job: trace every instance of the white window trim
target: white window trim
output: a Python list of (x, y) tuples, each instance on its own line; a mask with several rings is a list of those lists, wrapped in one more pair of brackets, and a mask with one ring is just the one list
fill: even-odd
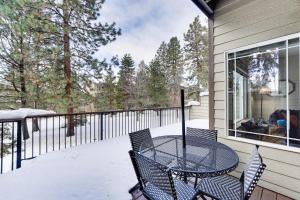
[[(228, 123), (229, 114), (228, 109), (228, 54), (233, 53), (235, 54), (236, 52), (246, 50), (257, 47), (275, 43), (285, 41), (289, 41), (287, 40), (292, 39), (299, 38), (299, 43), (300, 41), (300, 33), (294, 33), (296, 34), (292, 34), (272, 39), (261, 42), (256, 43), (249, 45), (244, 46), (229, 50), (224, 52), (224, 56), (225, 80), (224, 79), (225, 85), (224, 83), (225, 89), (225, 99), (224, 104), (225, 112), (224, 116), (225, 118), (224, 123), (226, 137), (231, 140), (243, 142), (251, 144), (257, 144), (262, 146), (269, 147), (282, 150), (300, 153), (300, 148), (298, 147), (288, 146), (289, 142), (289, 129), (287, 129), (287, 143), (288, 144), (284, 145), (273, 143), (263, 141), (237, 137), (236, 134), (236, 126), (235, 129), (235, 136), (230, 136), (229, 134)], [(300, 63), (300, 50), (299, 52), (299, 65)], [(287, 69), (285, 70), (288, 70), (288, 63), (286, 67)], [(287, 106), (289, 103), (287, 98), (287, 100)], [(288, 47), (287, 49), (287, 56), (288, 54)], [(299, 45), (299, 51), (300, 49), (300, 43)], [(289, 125), (286, 127), (289, 128)], [(288, 85), (287, 83), (287, 87), (288, 89)], [(289, 119), (289, 114), (288, 117)]]

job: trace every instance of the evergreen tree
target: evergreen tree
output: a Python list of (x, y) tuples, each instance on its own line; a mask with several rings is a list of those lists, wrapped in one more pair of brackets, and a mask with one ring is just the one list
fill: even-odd
[[(100, 11), (104, 3), (104, 0), (64, 0), (60, 1), (54, 0), (49, 0), (45, 2), (44, 8), (46, 12), (51, 14), (51, 19), (41, 19), (43, 22), (55, 25), (56, 29), (54, 31), (45, 29), (45, 31), (50, 33), (56, 37), (56, 44), (62, 47), (63, 51), (63, 56), (62, 69), (64, 73), (65, 87), (65, 93), (63, 97), (65, 97), (67, 104), (67, 113), (73, 113), (74, 109), (74, 89), (79, 88), (78, 86), (83, 85), (87, 76), (92, 76), (97, 78), (101, 78), (101, 73), (103, 66), (103, 62), (101, 62), (96, 58), (93, 55), (98, 49), (100, 47), (115, 40), (118, 35), (120, 35), (120, 30), (115, 27), (115, 23), (110, 24), (101, 22), (99, 17), (100, 15)], [(68, 119), (68, 136), (74, 136), (73, 120), (71, 115)], [(74, 86), (74, 76), (76, 76), (76, 84), (78, 80), (81, 83)]]
[(198, 15), (190, 25), (188, 31), (184, 35), (184, 44), (185, 60), (187, 64), (188, 77), (188, 81), (192, 83), (193, 90), (196, 91), (196, 98), (199, 102), (200, 98), (200, 89), (204, 90), (208, 90), (208, 31), (206, 26), (201, 24), (199, 17)]
[(159, 62), (162, 67), (162, 69), (165, 69), (166, 71), (167, 67), (167, 48), (168, 48), (166, 43), (163, 41), (157, 51), (155, 56), (156, 58)]
[(173, 106), (177, 106), (179, 105), (180, 95), (180, 85), (182, 81), (183, 77), (183, 67), (184, 63), (182, 49), (181, 51), (180, 43), (177, 37), (172, 37), (169, 42), (167, 46), (166, 59), (166, 65), (167, 63), (166, 70), (168, 88), (171, 100), (171, 105)]
[(39, 1), (33, 2), (28, 0), (13, 0), (9, 1), (1, 1), (0, 4), (0, 42), (0, 54), (1, 74), (1, 78), (10, 83), (19, 97), (22, 107), (27, 107), (29, 95), (28, 88), (32, 78), (33, 66), (42, 65), (41, 58), (46, 56), (45, 51), (40, 51), (40, 47), (44, 42), (40, 35), (39, 42), (37, 42), (38, 35), (37, 34), (36, 29), (40, 28), (41, 24), (38, 19), (42, 14), (31, 8), (34, 2), (35, 3), (38, 8), (40, 5)]
[(166, 85), (167, 82), (165, 74), (162, 72), (165, 70), (163, 70), (161, 65), (158, 60), (159, 59), (155, 59), (150, 62), (148, 69), (147, 67), (147, 72), (149, 76), (148, 87), (148, 94), (151, 100), (151, 103), (153, 107), (167, 106), (168, 104), (167, 84)]
[(103, 99), (104, 106), (103, 107), (109, 110), (117, 109), (116, 108), (116, 99), (117, 95), (116, 86), (116, 77), (114, 74), (113, 68), (119, 65), (117, 58), (113, 58), (111, 61), (112, 64), (107, 65), (105, 68), (106, 75), (104, 77), (104, 81), (102, 84), (102, 88), (101, 95)]
[(119, 71), (118, 76), (117, 91), (118, 89), (117, 100), (118, 108), (123, 109), (128, 109), (133, 106), (133, 101), (134, 95), (133, 97), (134, 79), (134, 62), (130, 54), (125, 54), (121, 60), (120, 70)]
[(141, 61), (138, 67), (137, 72), (135, 79), (135, 89), (134, 94), (135, 92), (135, 104), (138, 108), (142, 108), (147, 107), (150, 103), (149, 95), (148, 94), (147, 89), (149, 78), (147, 72), (147, 66), (144, 61)]

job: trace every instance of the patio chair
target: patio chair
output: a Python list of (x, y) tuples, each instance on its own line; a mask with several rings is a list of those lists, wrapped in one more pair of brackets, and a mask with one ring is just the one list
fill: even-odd
[(197, 193), (195, 189), (191, 186), (187, 184), (182, 181), (172, 177), (171, 171), (166, 167), (131, 150), (129, 152), (134, 169), (140, 186), (140, 190), (147, 199), (152, 200), (193, 200), (197, 198)]
[(194, 136), (203, 138), (217, 141), (217, 130), (202, 129), (196, 128), (187, 127), (186, 134), (186, 136)]
[(145, 129), (134, 132), (129, 133), (129, 136), (131, 144), (133, 151), (138, 152), (139, 152), (141, 144), (145, 141), (149, 142), (149, 146), (154, 146), (153, 143), (150, 131), (147, 127), (147, 129)]
[(163, 155), (163, 153), (159, 152), (158, 152), (153, 148), (154, 146), (150, 131), (147, 127), (147, 129), (141, 130), (135, 132), (129, 133), (129, 135), (133, 151), (138, 152), (140, 151), (140, 147), (143, 142), (147, 144), (143, 144), (145, 148), (152, 148), (152, 150), (148, 152), (153, 155), (148, 156), (152, 158), (156, 161), (162, 164), (167, 165), (171, 163), (173, 159), (169, 156)]
[[(186, 134), (186, 136), (192, 136), (200, 138), (203, 138), (215, 141), (217, 141), (217, 130), (213, 130), (205, 129), (195, 128), (187, 127)], [(199, 163), (205, 156), (203, 158), (199, 157), (199, 155), (196, 156), (191, 154), (187, 154), (187, 158), (190, 160), (198, 161), (196, 160), (199, 159)], [(192, 182), (194, 182), (195, 188), (198, 181), (198, 177), (196, 177), (194, 181), (189, 180)], [(188, 141), (190, 142), (194, 145), (196, 145), (198, 144), (193, 142), (195, 141)], [(195, 168), (200, 167), (196, 165)]]
[[(253, 150), (253, 151), (249, 160), (239, 180), (227, 175), (223, 176), (219, 176), (211, 178), (206, 178), (201, 181), (197, 187), (197, 188), (202, 195), (208, 196), (214, 199), (218, 199), (243, 200), (248, 200), (252, 193), (266, 166), (263, 161), (258, 151), (258, 146)], [(203, 197), (205, 200), (204, 196)]]

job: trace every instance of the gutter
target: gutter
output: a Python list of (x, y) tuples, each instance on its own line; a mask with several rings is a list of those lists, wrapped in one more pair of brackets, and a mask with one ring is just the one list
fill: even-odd
[(213, 11), (207, 4), (204, 0), (192, 0), (197, 6), (206, 16), (210, 18), (213, 14)]

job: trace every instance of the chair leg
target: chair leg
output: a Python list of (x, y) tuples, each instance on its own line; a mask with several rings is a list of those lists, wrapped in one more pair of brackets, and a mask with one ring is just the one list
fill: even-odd
[(194, 188), (198, 187), (197, 186), (198, 176), (196, 176), (195, 179)]
[(132, 192), (138, 189), (140, 189), (140, 186), (138, 182), (136, 185), (135, 185), (131, 188), (130, 188), (128, 192), (131, 194)]
[(203, 194), (200, 195), (201, 199), (206, 200), (207, 200)]

